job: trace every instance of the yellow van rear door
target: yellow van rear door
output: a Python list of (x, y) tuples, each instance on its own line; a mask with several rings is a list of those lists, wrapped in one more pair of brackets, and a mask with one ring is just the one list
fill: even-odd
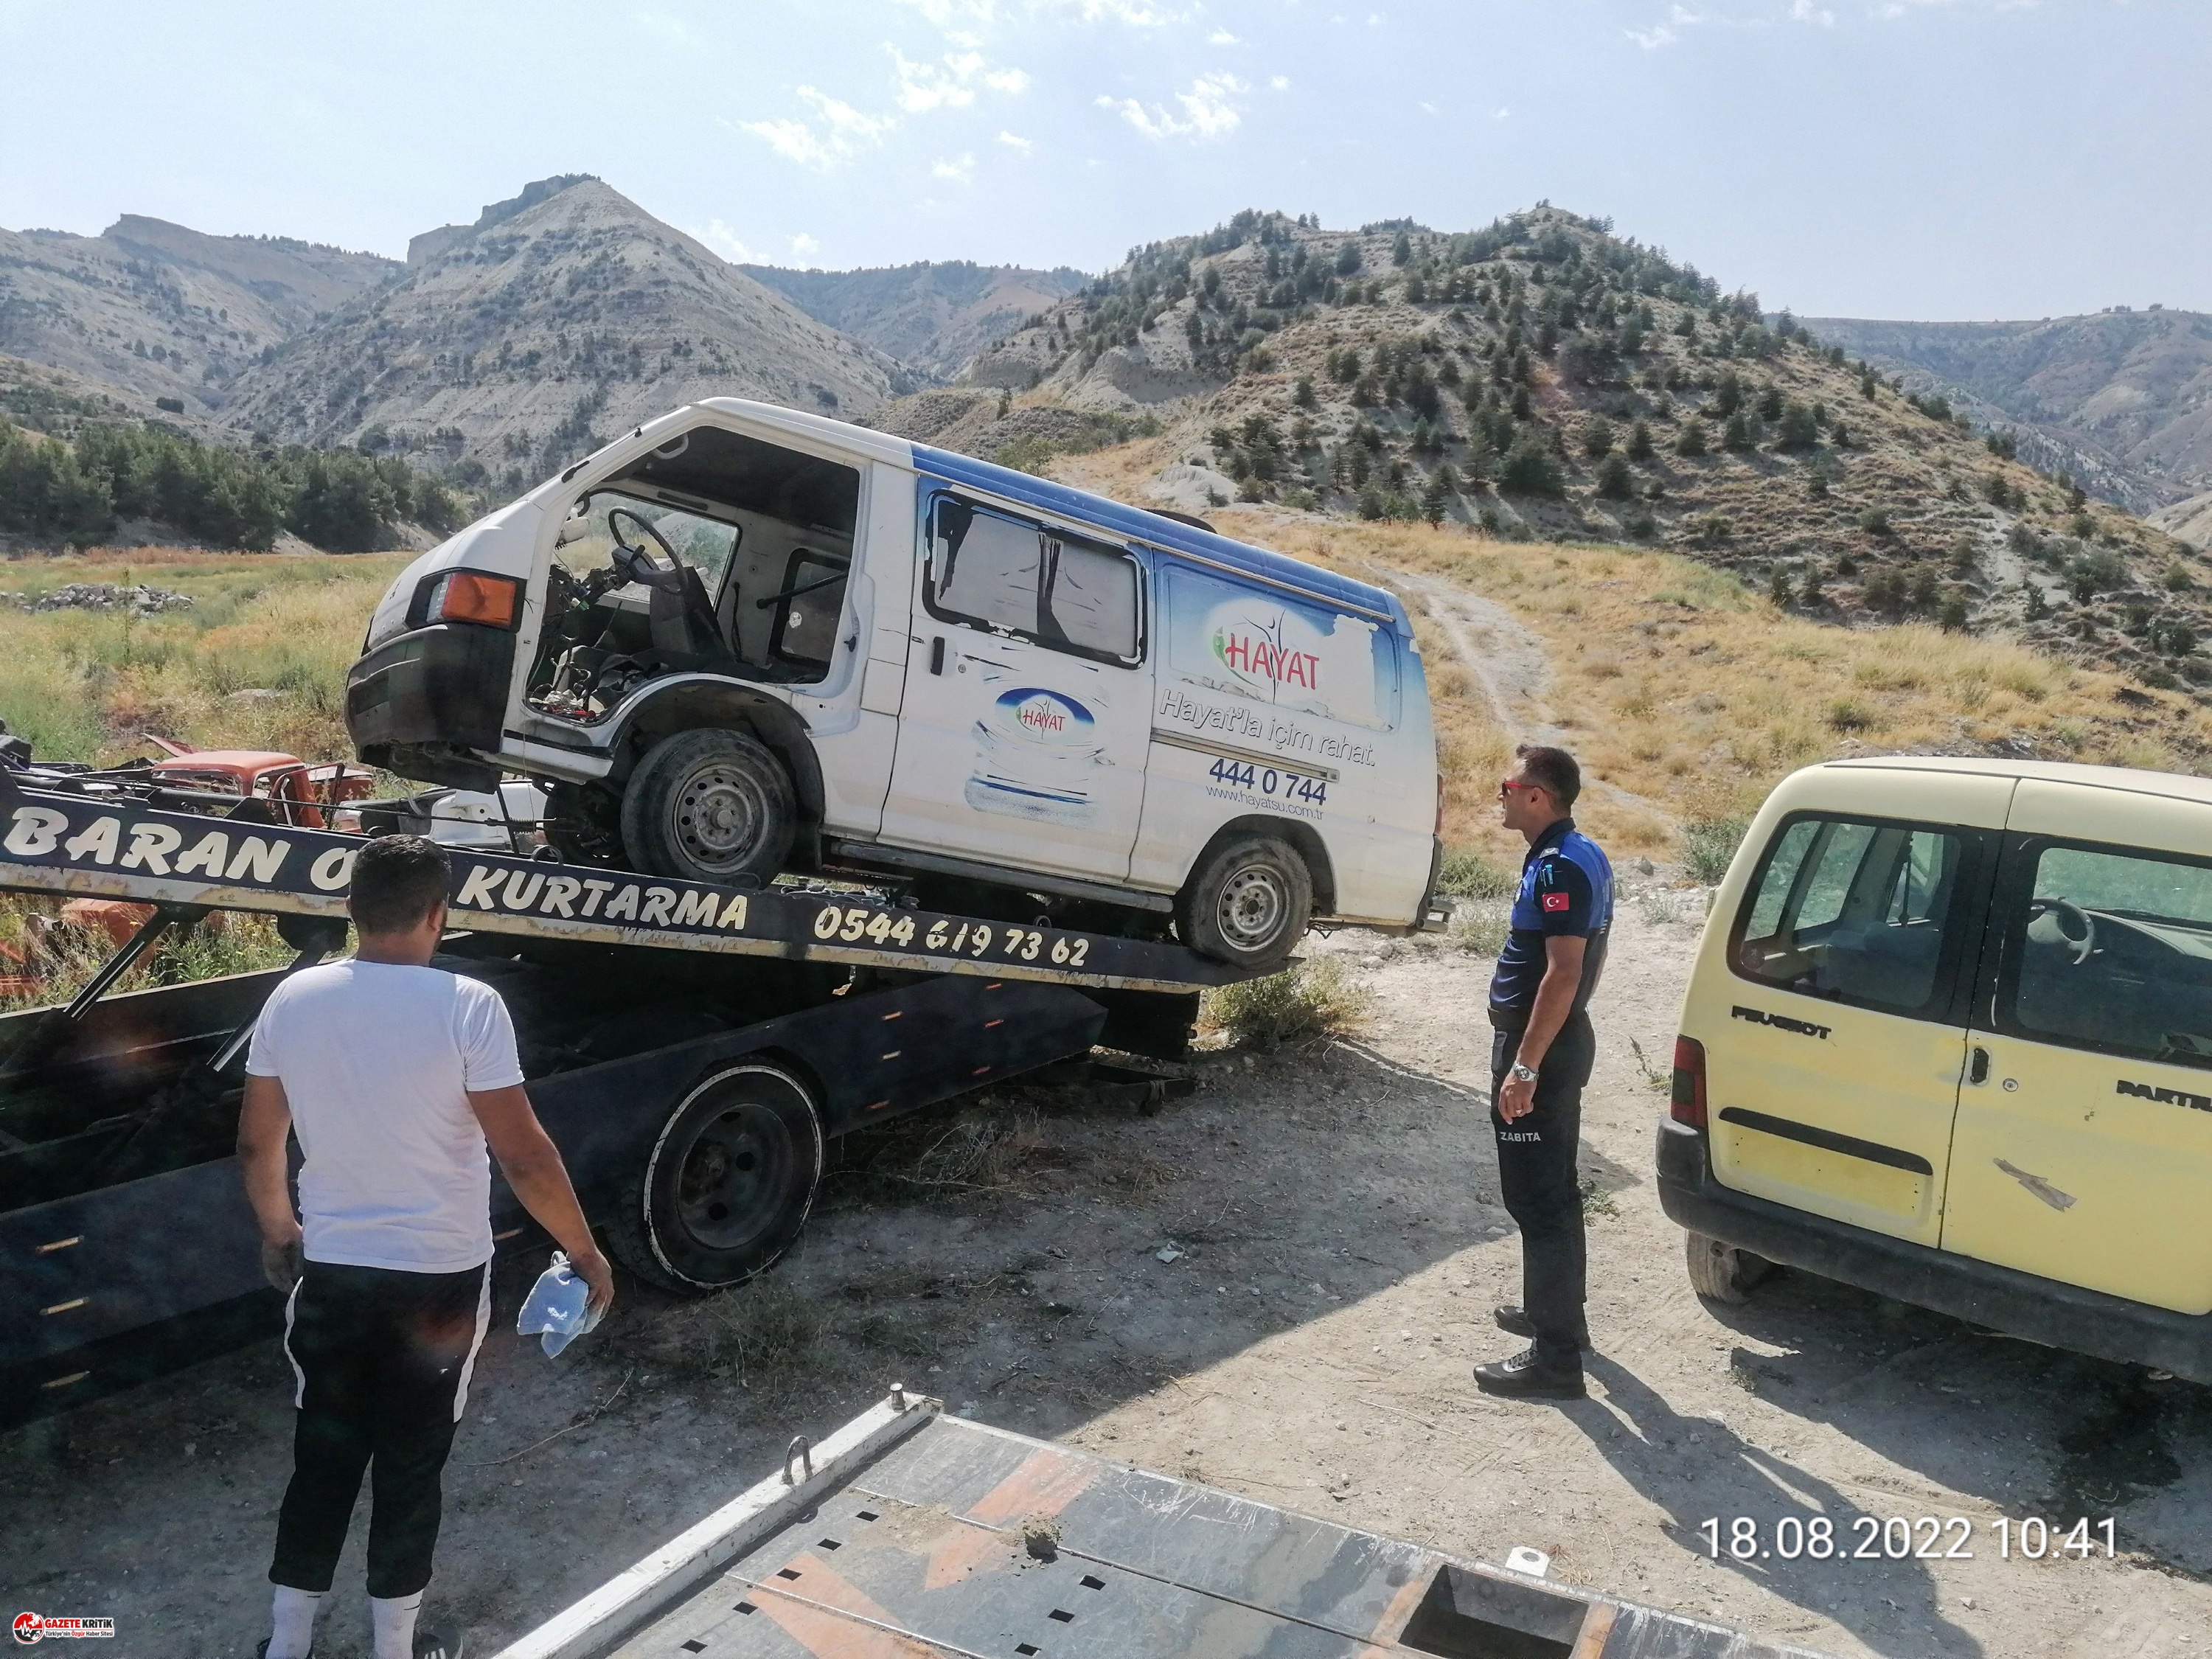
[(2212, 807), (2130, 792), (2024, 780), (2016, 798), (1993, 908), (1984, 988), (1975, 1004), (1967, 1079), (1960, 1092), (1943, 1247), (1972, 1257), (2184, 1313), (2212, 1312)]
[(1778, 825), (1729, 938), (1729, 1006), (1707, 1019), (1709, 1130), (1714, 1174), (1726, 1186), (1874, 1231), (1933, 1246), (1939, 1237), (1952, 1121), (1965, 1054), (1965, 1020), (2008, 779), (1948, 779), (1946, 794), (1986, 782), (1989, 829), (1859, 815), (1850, 807), (1794, 812)]

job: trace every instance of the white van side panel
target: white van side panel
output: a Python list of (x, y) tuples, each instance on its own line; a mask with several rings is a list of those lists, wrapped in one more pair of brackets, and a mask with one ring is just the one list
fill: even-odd
[(1433, 747), (1419, 659), (1394, 638), (1386, 622), (1164, 557), (1156, 562), (1152, 656), (1158, 666), (1148, 785), (1131, 873), (1133, 884), (1166, 892), (1181, 887), (1200, 852), (1224, 824), (1244, 817), (1304, 825), (1318, 835), (1328, 855), (1338, 914), (1405, 926), (1413, 921), (1428, 873), (1435, 786)]

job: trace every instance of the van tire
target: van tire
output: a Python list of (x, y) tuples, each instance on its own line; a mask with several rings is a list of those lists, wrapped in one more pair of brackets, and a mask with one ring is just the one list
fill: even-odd
[(775, 755), (748, 732), (709, 728), (678, 732), (659, 741), (629, 777), (622, 801), (621, 833), (623, 848), (634, 866), (646, 873), (712, 883), (749, 877), (765, 883), (781, 872), (790, 853), (797, 827), (796, 798), (790, 777)]
[(1695, 1232), (1686, 1232), (1686, 1257), (1688, 1276), (1693, 1289), (1700, 1297), (1725, 1304), (1741, 1304), (1748, 1301), (1750, 1290), (1771, 1271), (1772, 1264), (1757, 1255)]
[(1312, 878), (1300, 854), (1283, 840), (1263, 835), (1240, 836), (1222, 844), (1204, 859), (1178, 896), (1176, 913), (1177, 935), (1186, 945), (1202, 955), (1244, 969), (1272, 970), (1280, 966), (1304, 936), (1313, 912)]
[(823, 1166), (824, 1139), (813, 1097), (799, 1080), (781, 1066), (755, 1058), (724, 1066), (699, 1081), (676, 1103), (622, 1180), (605, 1231), (608, 1249), (634, 1276), (665, 1289), (690, 1295), (710, 1291), (747, 1279), (771, 1266), (798, 1237), (810, 1213)]

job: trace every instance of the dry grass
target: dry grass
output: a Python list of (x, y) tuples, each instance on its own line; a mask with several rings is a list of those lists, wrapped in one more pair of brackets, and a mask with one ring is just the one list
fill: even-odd
[[(341, 716), (343, 679), (377, 599), (410, 554), (362, 556), (222, 555), (154, 548), (9, 560), (0, 572), (0, 589), (34, 596), (73, 582), (142, 583), (191, 595), (193, 606), (147, 619), (109, 611), (0, 610), (0, 717), (44, 759), (112, 764), (156, 751), (149, 732), (201, 746), (276, 750), (317, 761), (351, 757)], [(52, 925), (55, 901), (0, 896), (0, 974), (35, 973), (38, 988), (0, 998), (0, 1010), (64, 1000), (88, 980), (113, 947), (105, 934)], [(268, 920), (234, 915), (167, 941), (118, 988), (271, 967), (292, 957)]]
[(45, 758), (112, 763), (149, 750), (148, 732), (201, 746), (272, 748), (315, 761), (350, 756), (340, 714), (343, 679), (375, 601), (409, 555), (356, 556), (210, 555), (162, 548), (76, 556), (12, 559), (0, 573), (0, 588), (35, 595), (72, 582), (143, 583), (190, 594), (194, 606), (148, 619), (106, 611), (0, 612), (0, 715)]
[[(1789, 616), (1723, 573), (1674, 555), (1625, 549), (1497, 542), (1455, 529), (1354, 524), (1261, 509), (1224, 512), (1227, 532), (1357, 575), (1382, 566), (1441, 577), (1504, 605), (1546, 642), (1554, 676), (1547, 707), (1528, 713), (1564, 729), (1589, 775), (1648, 800), (1685, 825), (1747, 818), (1784, 774), (1821, 758), (1894, 752), (1979, 754), (1998, 751), (2160, 769), (2191, 770), (2212, 746), (2212, 720), (2185, 695), (2148, 691), (2117, 675), (2062, 664), (2021, 646), (1916, 626), (1852, 630)], [(1507, 748), (1492, 713), (1443, 641), (1417, 621), (1430, 669), (1447, 799), (1446, 842), (1503, 854), (1515, 850), (1494, 825), (1493, 786)], [(1654, 847), (1655, 823), (1632, 803), (1592, 790), (1580, 814), (1600, 837), (1630, 851)], [(1678, 832), (1656, 829), (1656, 841), (1673, 848)]]

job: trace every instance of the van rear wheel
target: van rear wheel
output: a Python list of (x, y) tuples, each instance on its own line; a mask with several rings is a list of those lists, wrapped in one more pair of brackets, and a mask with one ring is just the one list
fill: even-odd
[(622, 801), (621, 831), (623, 848), (635, 867), (647, 873), (711, 883), (749, 875), (765, 883), (780, 872), (791, 848), (797, 826), (796, 795), (779, 758), (748, 732), (701, 728), (665, 738), (649, 751), (629, 780)]
[(1305, 933), (1313, 910), (1312, 881), (1302, 857), (1285, 842), (1267, 835), (1234, 838), (1214, 851), (1194, 872), (1176, 902), (1176, 930), (1183, 943), (1203, 955), (1240, 967), (1266, 970), (1279, 966)]
[(1751, 1289), (1772, 1271), (1772, 1264), (1761, 1256), (1701, 1234), (1686, 1232), (1686, 1256), (1688, 1275), (1693, 1289), (1700, 1297), (1727, 1304), (1741, 1304), (1748, 1300)]

